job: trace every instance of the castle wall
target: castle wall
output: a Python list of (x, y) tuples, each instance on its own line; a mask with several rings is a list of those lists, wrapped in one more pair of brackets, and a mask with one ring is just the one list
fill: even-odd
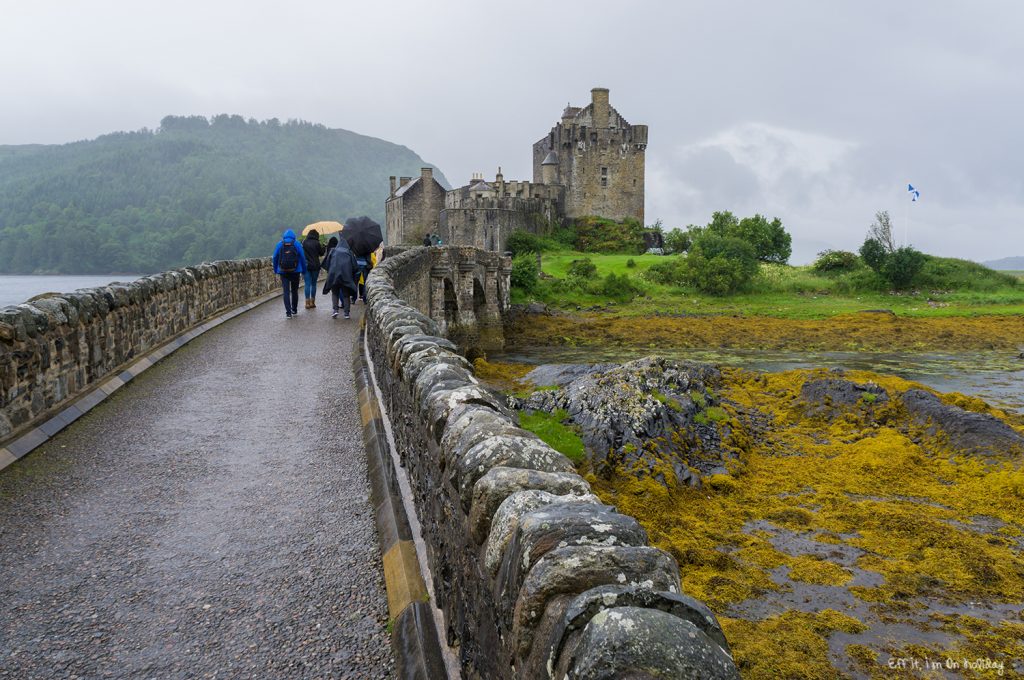
[(474, 190), (472, 186), (462, 187), (447, 192), (445, 199), (445, 208), (441, 213), (438, 233), (446, 244), (473, 246), (486, 250), (505, 251), (509, 234), (519, 230), (535, 233), (543, 233), (549, 224), (559, 219), (562, 213), (561, 200), (564, 188), (557, 185), (542, 185), (526, 182), (496, 182), (491, 190), (484, 191)]

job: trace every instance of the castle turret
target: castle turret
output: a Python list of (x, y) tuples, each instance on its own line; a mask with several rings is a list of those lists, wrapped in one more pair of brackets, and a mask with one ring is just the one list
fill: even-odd
[(648, 128), (644, 125), (632, 125), (610, 104), (609, 89), (595, 86), (591, 91), (592, 101), (584, 108), (567, 106), (550, 132), (533, 145), (533, 175), (535, 184), (555, 184), (564, 188), (564, 215), (569, 218), (596, 215), (617, 220), (632, 218), (642, 222), (644, 217), (644, 178), (645, 152), (648, 141)]
[(547, 155), (542, 162), (541, 167), (541, 182), (546, 185), (558, 184), (558, 158), (556, 153), (553, 149)]

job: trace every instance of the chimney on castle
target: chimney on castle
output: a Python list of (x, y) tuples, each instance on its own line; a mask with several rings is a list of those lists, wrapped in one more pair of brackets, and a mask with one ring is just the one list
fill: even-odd
[(396, 176), (389, 176), (390, 186), (390, 197), (394, 197), (396, 190), (397, 186), (397, 180)]
[(592, 109), (593, 127), (597, 129), (609, 128), (609, 90), (606, 88), (594, 88), (591, 90), (592, 96)]
[(428, 167), (422, 167), (421, 170), (421, 178), (424, 183), (428, 183), (433, 177), (432, 172), (432, 168)]
[(413, 178), (409, 177), (400, 177), (399, 182), (399, 187), (403, 187), (407, 185), (411, 180)]

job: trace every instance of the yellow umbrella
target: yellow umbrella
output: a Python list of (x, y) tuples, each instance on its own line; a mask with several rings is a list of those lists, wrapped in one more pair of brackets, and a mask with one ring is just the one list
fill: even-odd
[(315, 230), (322, 235), (340, 232), (343, 228), (342, 224), (336, 221), (320, 221), (306, 226), (302, 232), (302, 236), (307, 236), (311, 230)]

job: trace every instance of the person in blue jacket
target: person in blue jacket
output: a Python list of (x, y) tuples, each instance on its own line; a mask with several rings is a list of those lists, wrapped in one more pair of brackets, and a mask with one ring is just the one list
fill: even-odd
[(288, 229), (283, 234), (282, 239), (276, 246), (273, 256), (273, 265), (275, 273), (279, 275), (282, 286), (284, 303), (286, 310), (286, 318), (292, 318), (297, 312), (299, 282), (306, 270), (306, 257), (301, 245), (297, 240), (294, 230)]

